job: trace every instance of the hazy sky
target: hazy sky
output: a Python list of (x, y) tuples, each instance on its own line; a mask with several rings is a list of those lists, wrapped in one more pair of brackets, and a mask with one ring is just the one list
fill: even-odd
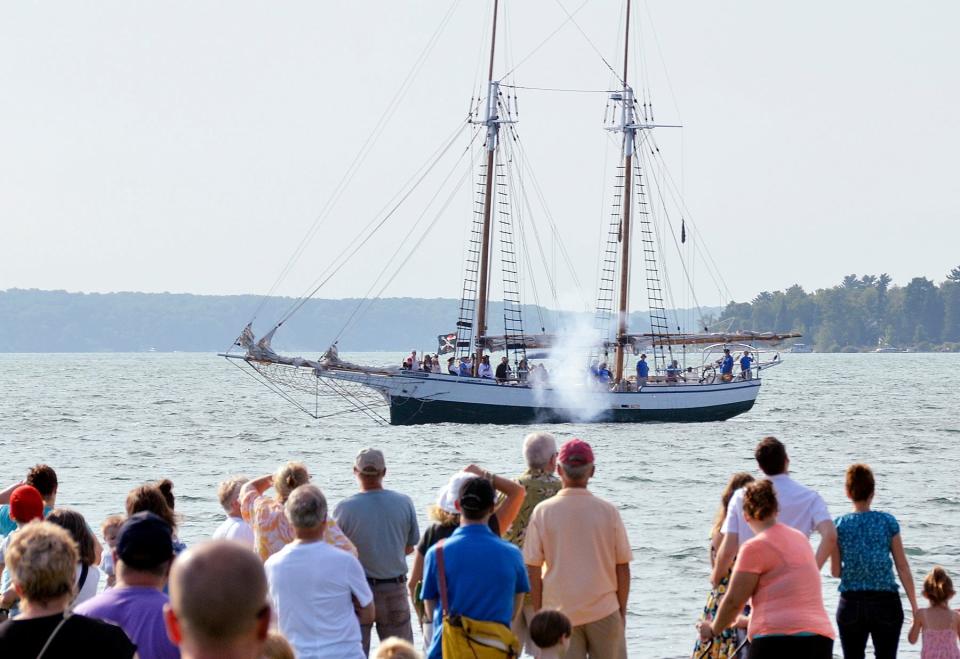
[[(266, 293), (371, 131), (385, 128), (350, 185), (279, 292), (298, 295), (462, 121), (485, 57), (488, 2), (460, 0), (409, 91), (382, 126), (384, 111), (446, 13), (452, 1), (123, 2), (21, 2), (0, 4), (0, 226), (3, 232), (0, 287), (235, 293)], [(716, 260), (730, 293), (738, 301), (797, 282), (809, 289), (832, 285), (847, 273), (890, 273), (899, 284), (918, 274), (938, 280), (960, 261), (960, 195), (956, 194), (960, 148), (959, 3), (858, 1), (785, 3), (643, 0), (633, 3), (643, 59), (659, 122), (684, 124), (657, 134), (697, 229)], [(564, 305), (593, 296), (604, 199), (614, 174), (602, 122), (605, 95), (520, 91), (518, 131), (584, 290), (579, 297), (557, 256), (557, 285)], [(619, 68), (622, 3), (617, 0), (503, 0), (506, 10), (497, 71), (519, 63), (565, 20), (564, 5), (593, 44)], [(457, 195), (384, 294), (458, 297), (465, 222), (471, 216), (471, 200)], [(612, 85), (609, 72), (587, 39), (570, 23), (518, 67), (513, 81), (519, 85), (603, 90)], [(416, 197), (320, 294), (323, 298), (365, 295), (386, 257), (414, 223), (428, 197)], [(691, 264), (701, 305), (727, 302), (703, 270)], [(644, 307), (644, 294), (636, 288), (633, 306)]]

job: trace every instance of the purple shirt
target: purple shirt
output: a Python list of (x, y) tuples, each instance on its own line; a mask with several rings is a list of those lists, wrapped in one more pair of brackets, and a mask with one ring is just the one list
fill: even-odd
[(145, 587), (116, 587), (105, 591), (76, 607), (76, 613), (113, 623), (121, 627), (137, 646), (137, 652), (140, 659), (179, 659), (180, 653), (167, 636), (163, 616), (163, 607), (168, 601), (168, 597), (157, 589)]

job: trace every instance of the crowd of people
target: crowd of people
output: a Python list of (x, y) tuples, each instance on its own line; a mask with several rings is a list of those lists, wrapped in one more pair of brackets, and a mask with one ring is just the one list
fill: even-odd
[[(167, 479), (137, 486), (125, 497), (125, 513), (102, 520), (99, 539), (81, 513), (57, 503), (58, 479), (50, 465), (36, 465), (22, 481), (0, 491), (0, 567), (0, 656), (52, 659), (87, 655), (144, 659), (301, 657), (387, 658), (512, 657), (619, 659), (628, 656), (625, 633), (630, 585), (631, 544), (617, 507), (590, 492), (597, 465), (591, 445), (576, 438), (559, 445), (551, 433), (533, 432), (522, 443), (527, 470), (511, 479), (471, 464), (447, 479), (429, 510), (430, 526), (421, 532), (412, 498), (386, 487), (388, 471), (385, 453), (371, 447), (358, 452), (353, 464), (356, 492), (331, 506), (303, 463), (290, 462), (259, 478), (227, 477), (216, 492), (226, 518), (207, 540), (188, 548), (178, 537), (173, 483)], [(832, 658), (836, 634), (822, 597), (821, 570), (826, 563), (839, 582), (840, 599), (835, 619), (844, 658), (863, 658), (869, 640), (878, 659), (896, 657), (905, 619), (899, 587), (910, 605), (909, 643), (921, 642), (924, 659), (960, 659), (960, 616), (948, 606), (955, 590), (945, 569), (934, 567), (920, 589), (929, 606), (921, 608), (897, 520), (887, 512), (872, 510), (876, 479), (867, 464), (850, 465), (844, 482), (853, 510), (833, 518), (820, 494), (792, 479), (785, 445), (768, 436), (754, 450), (760, 476), (735, 473), (725, 488), (710, 537), (711, 585), (691, 656), (695, 659)], [(415, 626), (422, 630), (424, 655), (413, 645)], [(814, 532), (820, 537), (815, 551), (808, 540)]]
[[(358, 452), (352, 467), (358, 490), (332, 507), (304, 464), (292, 462), (258, 478), (227, 477), (216, 491), (226, 519), (211, 531), (211, 539), (188, 548), (178, 537), (173, 484), (169, 479), (133, 487), (124, 502), (125, 514), (108, 516), (100, 526), (101, 543), (82, 513), (57, 503), (58, 479), (50, 465), (36, 465), (23, 480), (0, 492), (0, 525), (5, 531), (0, 549), (4, 581), (0, 611), (0, 656), (53, 659), (87, 653), (105, 658), (300, 657), (386, 658), (519, 656), (523, 649), (536, 657), (626, 657), (625, 625), (632, 555), (625, 527), (615, 506), (593, 495), (588, 488), (595, 468), (591, 445), (576, 438), (560, 446), (549, 432), (527, 435), (523, 449), (528, 469), (513, 480), (471, 464), (449, 478), (429, 512), (433, 524), (422, 533), (411, 497), (385, 487), (387, 464), (383, 452), (372, 447)], [(415, 624), (423, 630), (424, 656), (413, 645)], [(574, 527), (567, 522), (572, 516), (583, 521)], [(380, 642), (371, 650), (374, 630)]]
[[(789, 477), (790, 461), (784, 444), (769, 436), (756, 445), (755, 458), (762, 475), (758, 480), (748, 473), (734, 473), (723, 493), (710, 541), (711, 590), (697, 626), (699, 633), (691, 656), (695, 659), (831, 659), (837, 635), (823, 602), (821, 570), (829, 560), (831, 575), (839, 580), (840, 597), (835, 619), (844, 659), (863, 659), (869, 639), (876, 659), (896, 658), (905, 618), (897, 579), (911, 608), (912, 624), (907, 638), (912, 645), (922, 638), (923, 659), (960, 659), (960, 616), (947, 605), (954, 592), (950, 577), (942, 567), (935, 567), (923, 581), (922, 592), (930, 606), (921, 609), (897, 519), (891, 514), (871, 509), (876, 487), (875, 475), (868, 465), (855, 463), (846, 470), (845, 489), (853, 510), (833, 519), (821, 495)], [(820, 538), (815, 552), (808, 538), (815, 532)]]

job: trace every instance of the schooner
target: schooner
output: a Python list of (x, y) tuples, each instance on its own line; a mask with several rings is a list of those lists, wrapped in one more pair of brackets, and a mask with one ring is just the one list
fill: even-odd
[[(504, 80), (495, 76), (496, 39), (500, 0), (493, 0), (488, 72), (481, 112), (471, 112), (468, 122), (483, 139), (474, 221), (466, 249), (463, 287), (455, 332), (450, 332), (441, 353), (450, 352), (471, 366), (466, 376), (394, 367), (374, 367), (342, 361), (334, 344), (318, 359), (280, 355), (271, 346), (272, 338), (291, 314), (287, 314), (258, 341), (249, 323), (234, 344), (242, 350), (222, 354), (240, 366), (249, 366), (265, 385), (316, 418), (349, 411), (396, 425), (446, 422), (520, 424), (562, 422), (687, 422), (724, 420), (752, 409), (759, 393), (765, 371), (782, 363), (778, 353), (764, 359), (755, 344), (774, 343), (799, 335), (750, 331), (692, 332), (669, 326), (658, 262), (660, 237), (653, 221), (647, 180), (656, 173), (644, 168), (637, 149), (649, 144), (648, 136), (658, 127), (645, 103), (639, 104), (629, 82), (630, 38), (630, 1), (626, 3), (622, 74), (616, 72), (620, 87), (607, 94), (614, 118), (606, 128), (619, 136), (620, 150), (614, 208), (606, 234), (606, 248), (601, 256), (593, 339), (583, 348), (582, 376), (575, 382), (558, 382), (549, 377), (526, 377), (527, 350), (548, 350), (561, 342), (560, 333), (525, 332), (520, 297), (519, 268), (511, 212), (516, 187), (509, 171), (517, 146), (515, 96), (503, 92)], [(647, 289), (650, 324), (648, 332), (633, 332), (628, 323), (633, 260)], [(503, 280), (503, 333), (491, 332), (491, 276), (495, 236), (501, 244), (500, 263)], [(512, 376), (506, 381), (478, 377), (477, 365), (492, 352), (503, 352), (512, 363)], [(717, 369), (724, 350), (751, 352), (755, 360), (748, 369)], [(644, 383), (631, 375), (630, 363), (642, 350), (650, 354), (650, 375)], [(336, 398), (341, 404), (336, 412), (321, 409), (320, 402)], [(701, 356), (699, 365), (688, 364), (688, 349)], [(612, 360), (612, 370), (598, 374), (598, 365)]]

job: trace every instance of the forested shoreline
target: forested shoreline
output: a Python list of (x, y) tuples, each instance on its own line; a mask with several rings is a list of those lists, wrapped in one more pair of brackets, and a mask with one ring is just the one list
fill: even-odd
[[(289, 298), (246, 295), (223, 296), (163, 293), (90, 293), (11, 289), (0, 292), (0, 352), (77, 352), (210, 351), (224, 350), (249, 320), (252, 312), (260, 308), (254, 328), (258, 336), (269, 329), (266, 319), (276, 320), (295, 301)], [(732, 302), (725, 307), (700, 309), (702, 325), (712, 332), (746, 330), (802, 333), (801, 341), (822, 352), (857, 352), (874, 350), (880, 344), (903, 350), (960, 352), (960, 267), (952, 269), (940, 283), (918, 276), (902, 286), (894, 285), (889, 275), (848, 275), (836, 286), (808, 292), (798, 284), (781, 291), (761, 292), (749, 302)], [(277, 336), (273, 346), (282, 350), (321, 351), (337, 338), (342, 351), (435, 350), (437, 335), (453, 330), (460, 301), (446, 298), (388, 298), (370, 304), (356, 299), (310, 300)], [(592, 314), (551, 310), (529, 305), (524, 307), (525, 328), (533, 333), (546, 329), (592, 325)], [(682, 309), (667, 315), (672, 327), (695, 321), (699, 313)], [(632, 312), (629, 325), (637, 332), (650, 331), (647, 311)], [(493, 304), (491, 318), (502, 315), (498, 302)]]
[(916, 277), (903, 286), (892, 285), (890, 275), (848, 275), (836, 286), (807, 293), (799, 284), (782, 291), (759, 293), (750, 303), (731, 302), (714, 322), (715, 329), (754, 329), (781, 332), (794, 331), (804, 334), (802, 341), (822, 352), (855, 352), (873, 350), (880, 344), (896, 348), (920, 351), (960, 351), (960, 267), (951, 270), (939, 284), (925, 277)]

